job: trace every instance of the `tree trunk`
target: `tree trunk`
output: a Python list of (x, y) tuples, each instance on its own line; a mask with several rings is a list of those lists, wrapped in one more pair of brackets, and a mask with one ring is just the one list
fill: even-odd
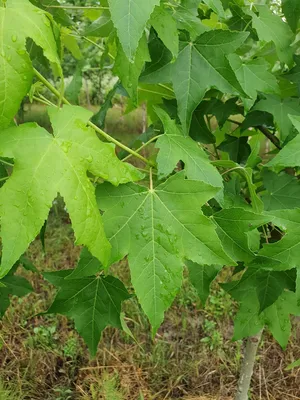
[(234, 400), (248, 400), (248, 393), (250, 388), (251, 380), (253, 374), (255, 359), (257, 352), (258, 347), (262, 336), (262, 330), (256, 335), (248, 338), (244, 354), (244, 358), (240, 374), (238, 385), (237, 393)]

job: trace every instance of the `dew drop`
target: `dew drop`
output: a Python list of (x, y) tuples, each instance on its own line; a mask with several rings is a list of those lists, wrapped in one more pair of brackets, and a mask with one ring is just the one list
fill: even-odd
[(28, 77), (25, 75), (23, 75), (23, 80), (27, 81)]
[(16, 42), (17, 40), (17, 36), (16, 35), (12, 35), (11, 39), (12, 39), (13, 42)]
[(87, 160), (90, 164), (93, 160), (93, 158), (90, 154), (87, 158)]
[(9, 54), (7, 57), (7, 61), (10, 62), (11, 60), (11, 56)]

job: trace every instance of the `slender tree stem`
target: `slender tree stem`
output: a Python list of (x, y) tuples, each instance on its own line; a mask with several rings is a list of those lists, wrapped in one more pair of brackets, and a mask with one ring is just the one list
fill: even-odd
[(36, 96), (31, 97), (34, 98), (32, 99), (43, 104), (49, 106), (51, 105), (51, 103), (40, 98)]
[[(260, 130), (274, 145), (276, 148), (280, 149), (283, 147), (281, 147), (279, 139), (266, 128), (264, 126), (260, 125), (255, 127)], [(242, 124), (243, 123), (228, 118), (227, 120), (232, 123), (237, 124), (235, 125), (241, 126)]]
[[(138, 158), (150, 166), (153, 166), (152, 162), (151, 162), (141, 155), (120, 142), (112, 137), (97, 126), (90, 121), (89, 120), (88, 125), (91, 127), (98, 133), (108, 141), (113, 143), (127, 152)], [(34, 72), (36, 76), (54, 95), (59, 98), (61, 94), (48, 80), (35, 69), (34, 68)], [(64, 97), (62, 97), (62, 101), (64, 104), (71, 105), (71, 103)]]
[[(139, 152), (150, 144), (156, 140), (161, 136), (163, 135), (158, 135), (152, 138), (147, 142), (145, 143), (137, 149), (134, 151)], [(132, 154), (130, 154), (124, 158), (123, 157), (123, 161), (127, 161), (128, 159), (132, 157)]]
[(262, 335), (262, 330), (256, 335), (248, 338), (244, 354), (244, 358), (243, 363), (241, 367), (241, 370), (239, 379), (237, 392), (234, 400), (248, 400), (248, 395), (251, 383), (251, 379), (253, 374), (256, 356), (258, 348)]

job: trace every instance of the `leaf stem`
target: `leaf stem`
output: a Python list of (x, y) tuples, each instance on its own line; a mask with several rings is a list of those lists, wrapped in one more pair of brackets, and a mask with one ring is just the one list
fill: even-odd
[[(134, 151), (139, 152), (147, 146), (156, 140), (161, 136), (163, 135), (158, 135), (152, 138), (147, 142), (145, 143), (137, 149)], [(131, 156), (132, 158), (132, 154), (129, 154), (129, 155), (123, 158), (122, 161), (127, 161)]]
[(0, 178), (0, 182), (7, 180), (9, 177), (8, 176), (6, 177)]
[(1, 158), (0, 157), (0, 162), (6, 165), (13, 167), (15, 165), (12, 163), (10, 163), (6, 161)]
[(98, 10), (108, 10), (109, 8), (110, 7), (100, 6), (95, 6), (97, 7), (89, 6), (57, 6), (53, 5), (53, 6), (50, 5), (46, 7), (49, 8), (65, 9), (76, 10), (83, 10), (87, 9)]
[(151, 166), (149, 173), (150, 171), (150, 177), (149, 175), (150, 183), (150, 191), (153, 191), (153, 179), (152, 172), (152, 168)]
[[(90, 121), (89, 120), (88, 125), (91, 127), (98, 133), (108, 141), (113, 143), (127, 152), (138, 158), (150, 166), (153, 166), (153, 163), (145, 158), (135, 151), (131, 149), (117, 140), (112, 137), (97, 126)], [(34, 72), (37, 78), (57, 97), (60, 98), (61, 94), (49, 81), (34, 68)], [(71, 105), (71, 103), (64, 97), (62, 97), (62, 101), (64, 104)]]
[(32, 99), (43, 104), (48, 106), (51, 105), (49, 102), (42, 99), (36, 96), (32, 96)]

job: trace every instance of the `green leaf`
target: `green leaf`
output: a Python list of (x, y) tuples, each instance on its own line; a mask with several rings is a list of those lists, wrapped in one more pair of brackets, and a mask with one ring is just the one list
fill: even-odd
[(5, 130), (0, 132), (0, 156), (7, 157), (15, 159), (14, 173), (0, 190), (1, 233), (3, 248), (0, 276), (3, 277), (26, 249), (39, 232), (46, 219), (53, 200), (58, 192), (64, 197), (73, 225), (76, 237), (76, 242), (87, 246), (93, 255), (98, 257), (105, 265), (109, 257), (110, 246), (105, 237), (100, 214), (98, 210), (94, 193), (94, 187), (87, 176), (87, 171), (96, 176), (117, 184), (140, 179), (142, 175), (131, 165), (120, 162), (116, 156), (113, 145), (101, 142), (91, 128), (87, 128), (86, 124), (92, 113), (82, 108), (74, 106), (64, 106), (63, 110), (52, 107), (48, 109), (54, 133), (54, 137), (37, 125), (30, 123)]
[(281, 98), (277, 96), (265, 95), (265, 99), (261, 100), (255, 105), (254, 109), (256, 110), (265, 111), (273, 115), (279, 130), (281, 139), (283, 141), (289, 136), (292, 130), (292, 122), (289, 117), (289, 113), (291, 115), (300, 116), (300, 100), (295, 98), (279, 99)]
[(38, 7), (46, 11), (51, 13), (55, 21), (60, 24), (64, 26), (69, 26), (73, 25), (73, 21), (72, 20), (67, 13), (63, 8), (52, 8), (48, 6), (61, 6), (61, 2), (60, 4), (57, 0), (30, 0), (31, 3), (37, 7)]
[(2, 318), (10, 304), (10, 296), (24, 297), (25, 296), (33, 291), (33, 289), (29, 282), (25, 278), (18, 276), (13, 275), (9, 275), (0, 280), (1, 285), (0, 288), (0, 318)]
[(147, 0), (149, 1), (141, 0), (108, 0), (109, 4), (112, 20), (117, 30), (119, 39), (125, 54), (128, 59), (132, 61), (133, 60), (145, 27), (155, 7), (159, 5), (160, 0)]
[(109, 12), (105, 10), (99, 18), (92, 22), (92, 24), (87, 27), (86, 28), (83, 33), (84, 36), (103, 37), (108, 37), (111, 33), (113, 30), (113, 25), (110, 14)]
[(90, 253), (87, 248), (83, 248), (82, 252), (81, 252), (79, 261), (77, 266), (76, 269), (67, 276), (66, 279), (77, 279), (85, 277), (90, 277), (94, 275), (95, 275), (102, 270), (104, 269), (99, 261), (99, 260)]
[(281, 272), (277, 271), (266, 271), (258, 274), (257, 278), (257, 285), (256, 287), (258, 299), (260, 304), (260, 308), (259, 312), (263, 311), (274, 303), (282, 293), (286, 286), (286, 282)]
[(7, 171), (3, 164), (2, 165), (0, 160), (0, 189), (2, 185), (3, 187), (3, 185), (5, 181), (8, 176)]
[(84, 62), (81, 62), (77, 63), (75, 72), (72, 79), (70, 83), (67, 87), (65, 91), (65, 96), (70, 102), (74, 104), (78, 104), (79, 103), (79, 99), (78, 99), (82, 86), (82, 71), (84, 66)]
[(176, 21), (175, 20), (170, 12), (162, 5), (155, 7), (154, 11), (151, 16), (150, 23), (158, 34), (158, 36), (164, 44), (170, 51), (173, 55), (173, 57), (177, 57), (179, 49), (179, 41)]
[(219, 30), (210, 31), (205, 33), (192, 42), (186, 37), (181, 38), (179, 55), (172, 68), (172, 78), (174, 89), (178, 103), (179, 115), (184, 131), (188, 133), (193, 112), (203, 98), (207, 90), (213, 87), (227, 94), (243, 94), (243, 91), (226, 57), (240, 47), (246, 39), (249, 34), (245, 32), (241, 33)]
[(145, 61), (151, 61), (148, 49), (147, 40), (145, 34), (141, 39), (138, 46), (135, 57), (134, 62), (129, 61), (120, 44), (118, 46), (118, 51), (114, 67), (114, 72), (119, 76), (123, 86), (131, 98), (134, 104), (137, 104), (137, 93), (138, 83), (139, 77), (143, 68)]
[(29, 90), (32, 82), (33, 72), (31, 61), (25, 47), (26, 39), (29, 37), (39, 46), (43, 49), (45, 55), (50, 62), (56, 64), (60, 72), (60, 61), (57, 54), (56, 44), (51, 25), (51, 20), (50, 15), (42, 10), (35, 7), (28, 0), (11, 0), (5, 3), (5, 7), (0, 7), (0, 30), (2, 33), (0, 37), (0, 47), (2, 50), (0, 56), (0, 95), (1, 99), (0, 106), (0, 127), (4, 128), (9, 126), (11, 121), (17, 112), (23, 98)]
[(299, 359), (294, 362), (288, 365), (285, 369), (287, 371), (289, 371), (297, 367), (300, 367), (300, 359)]
[(250, 250), (248, 237), (246, 233), (251, 231), (270, 221), (270, 217), (256, 214), (243, 208), (231, 208), (229, 209), (224, 209), (212, 216), (218, 227), (217, 232), (219, 237), (226, 252), (236, 261), (242, 261), (249, 262), (256, 255)]
[(237, 54), (233, 54), (228, 57), (230, 64), (236, 75), (244, 91), (248, 96), (254, 100), (257, 98), (257, 93), (260, 92), (274, 94), (280, 94), (280, 90), (275, 76), (269, 71), (269, 64), (265, 60), (261, 58), (257, 58), (253, 60), (247, 62), (243, 62), (241, 58)]
[(294, 32), (296, 32), (298, 25), (298, 24), (300, 17), (300, 4), (298, 0), (282, 0), (282, 9), (287, 21)]
[(109, 109), (113, 107), (113, 105), (112, 101), (115, 95), (120, 87), (121, 86), (120, 81), (117, 81), (113, 88), (110, 90), (106, 97), (104, 102), (101, 106), (98, 112), (92, 117), (91, 121), (95, 124), (100, 128), (103, 129), (105, 126), (105, 122), (107, 114)]
[[(300, 166), (300, 137), (299, 133), (296, 137), (289, 142), (287, 144), (272, 160), (268, 162), (267, 167), (274, 167), (274, 166), (283, 168), (284, 167), (293, 167)], [(294, 125), (298, 132), (300, 132), (300, 105), (298, 110), (299, 116), (291, 116), (287, 115), (286, 118), (290, 120), (290, 122)]]
[(100, 207), (105, 211), (103, 218), (107, 235), (112, 245), (112, 255), (111, 262), (115, 262), (128, 255), (132, 283), (140, 303), (150, 321), (155, 333), (163, 319), (165, 310), (169, 308), (182, 282), (182, 277), (184, 258), (191, 260), (200, 264), (232, 265), (233, 261), (224, 252), (216, 234), (214, 224), (201, 213), (201, 207), (206, 201), (214, 196), (218, 190), (200, 181), (185, 180), (183, 174), (179, 172), (154, 189), (132, 184), (115, 188), (107, 184), (99, 185), (96, 192)]
[(259, 13), (258, 15), (251, 11), (250, 14), (252, 17), (252, 26), (256, 29), (259, 39), (263, 41), (268, 42), (273, 41), (275, 45), (278, 56), (281, 61), (291, 66), (293, 62), (292, 55), (292, 49), (291, 45), (294, 39), (294, 36), (288, 24), (283, 21), (282, 18), (271, 11), (269, 5), (261, 6), (255, 6)]
[(228, 153), (231, 160), (236, 162), (240, 164), (245, 164), (251, 152), (251, 148), (249, 144), (248, 143), (248, 137), (236, 137), (225, 134), (225, 141), (221, 143), (218, 147), (219, 150), (223, 151)]
[(191, 261), (187, 261), (186, 265), (188, 266), (190, 280), (196, 290), (203, 305), (205, 304), (209, 295), (210, 287), (211, 284), (218, 274), (222, 268), (222, 266), (212, 265), (200, 265)]
[(61, 28), (61, 41), (64, 46), (68, 49), (73, 56), (75, 58), (80, 61), (83, 57), (77, 41), (79, 39), (76, 39), (73, 35), (73, 31), (69, 29), (65, 28)]
[[(96, 355), (98, 344), (103, 330), (108, 326), (123, 329), (120, 318), (122, 302), (130, 298), (128, 293), (122, 282), (112, 276), (86, 277), (78, 279), (62, 279), (60, 273), (55, 272), (51, 273), (44, 273), (44, 278), (54, 285), (60, 287), (53, 303), (46, 313), (57, 313), (65, 315), (74, 320), (76, 329), (83, 338), (87, 345), (92, 356)], [(67, 277), (68, 271), (64, 271)]]
[(210, 29), (203, 24), (198, 16), (198, 7), (199, 3), (198, 0), (194, 1), (190, 0), (183, 1), (181, 3), (180, 7), (177, 7), (174, 14), (173, 13), (174, 17), (177, 21), (178, 29), (186, 31), (190, 33), (192, 39), (193, 39)]
[(140, 82), (151, 84), (171, 83), (171, 62), (173, 57), (172, 54), (158, 37), (152, 29), (150, 36), (148, 44), (151, 61), (146, 63), (145, 68), (140, 77)]
[(267, 191), (262, 197), (266, 211), (276, 210), (287, 209), (299, 208), (300, 200), (300, 184), (298, 179), (286, 173), (283, 173), (279, 175), (271, 171), (265, 170), (263, 172), (263, 182), (265, 187)]
[(220, 0), (204, 0), (202, 1), (215, 12), (219, 17), (224, 18), (225, 16), (225, 14), (223, 6)]
[(167, 176), (172, 173), (177, 164), (181, 159), (185, 164), (185, 174), (189, 179), (200, 180), (216, 187), (222, 187), (222, 178), (215, 167), (212, 166), (204, 150), (195, 142), (190, 138), (184, 136), (176, 125), (174, 120), (171, 120), (167, 113), (161, 109), (155, 108), (156, 112), (163, 123), (165, 131), (165, 134), (158, 139), (155, 146), (160, 149), (157, 159), (159, 177), (162, 178)]

